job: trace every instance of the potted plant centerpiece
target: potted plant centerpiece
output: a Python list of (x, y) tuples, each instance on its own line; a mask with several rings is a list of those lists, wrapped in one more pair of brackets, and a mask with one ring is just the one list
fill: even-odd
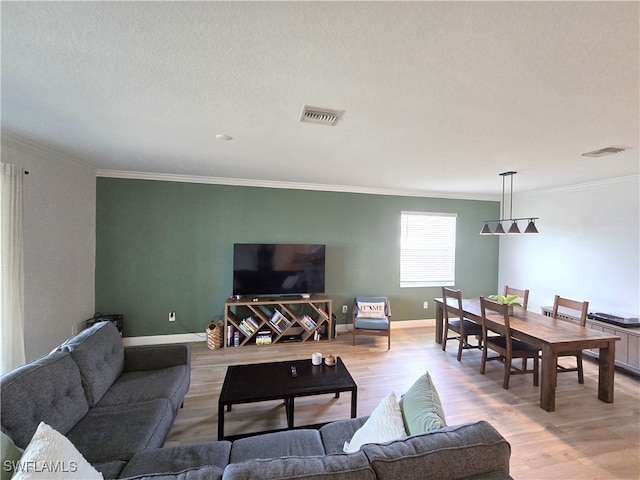
[(498, 303), (502, 304), (506, 304), (509, 306), (508, 311), (509, 315), (513, 315), (513, 307), (516, 306), (521, 307), (522, 305), (517, 295), (513, 295), (507, 296), (496, 294), (498, 295), (492, 295), (488, 296), (488, 298)]

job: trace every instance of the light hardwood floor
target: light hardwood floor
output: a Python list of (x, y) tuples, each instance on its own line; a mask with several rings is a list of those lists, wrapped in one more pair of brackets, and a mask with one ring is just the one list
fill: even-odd
[[(511, 443), (511, 474), (516, 479), (640, 479), (640, 379), (616, 370), (614, 404), (606, 404), (597, 399), (597, 363), (585, 359), (585, 384), (578, 384), (576, 372), (559, 375), (555, 412), (546, 412), (539, 407), (539, 388), (532, 386), (532, 375), (512, 376), (509, 391), (502, 388), (503, 365), (489, 361), (485, 376), (479, 373), (480, 351), (465, 351), (461, 362), (456, 361), (457, 341), (450, 341), (446, 353), (434, 341), (434, 327), (394, 328), (391, 351), (386, 350), (386, 338), (358, 337), (358, 345), (351, 347), (351, 334), (341, 334), (333, 342), (314, 342), (209, 350), (204, 342), (193, 343), (191, 386), (167, 440), (166, 446), (212, 441), (217, 439), (217, 400), (228, 365), (309, 358), (314, 351), (340, 355), (358, 385), (358, 415), (368, 415), (390, 390), (401, 396), (424, 371), (429, 371), (441, 397), (449, 425), (486, 419)], [(225, 417), (225, 434), (231, 434), (286, 427), (283, 404), (278, 401), (235, 406)], [(296, 399), (296, 426), (350, 417), (350, 394), (343, 394), (338, 400), (329, 395)]]

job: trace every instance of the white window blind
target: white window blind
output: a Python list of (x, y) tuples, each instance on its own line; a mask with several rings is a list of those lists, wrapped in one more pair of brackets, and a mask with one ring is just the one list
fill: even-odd
[(400, 287), (451, 286), (455, 283), (456, 214), (444, 213), (412, 212), (401, 212), (401, 219)]

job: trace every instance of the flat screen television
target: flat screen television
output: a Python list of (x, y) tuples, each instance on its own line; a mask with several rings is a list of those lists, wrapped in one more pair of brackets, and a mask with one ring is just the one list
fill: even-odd
[(325, 245), (319, 244), (234, 244), (233, 271), (233, 295), (253, 295), (257, 296), (315, 294), (325, 292)]

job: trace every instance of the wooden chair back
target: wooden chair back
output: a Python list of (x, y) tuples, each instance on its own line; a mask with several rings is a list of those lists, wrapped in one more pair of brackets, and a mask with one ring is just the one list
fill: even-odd
[(505, 296), (516, 295), (521, 299), (522, 307), (523, 311), (527, 309), (529, 293), (529, 289), (518, 289), (505, 285)]
[(461, 322), (463, 318), (462, 301), (462, 295), (461, 291), (445, 287), (442, 287), (442, 292), (444, 307), (443, 311), (444, 315), (444, 321), (448, 323), (450, 319), (450, 313), (452, 318), (459, 318)]
[[(506, 304), (499, 303), (481, 296), (480, 298), (481, 308), (481, 312), (483, 331), (486, 338), (486, 331), (489, 330), (507, 338), (511, 338), (510, 320), (509, 313), (509, 306)], [(487, 321), (487, 316), (492, 315), (492, 320), (499, 320), (499, 322), (489, 325)], [(507, 341), (507, 345), (511, 344)]]
[[(589, 302), (587, 301), (579, 301), (573, 300), (556, 295), (554, 301), (552, 313), (552, 317), (579, 324), (584, 327), (586, 324)], [(559, 307), (561, 307), (573, 310), (579, 313), (578, 321), (572, 315), (564, 315), (559, 311)]]

